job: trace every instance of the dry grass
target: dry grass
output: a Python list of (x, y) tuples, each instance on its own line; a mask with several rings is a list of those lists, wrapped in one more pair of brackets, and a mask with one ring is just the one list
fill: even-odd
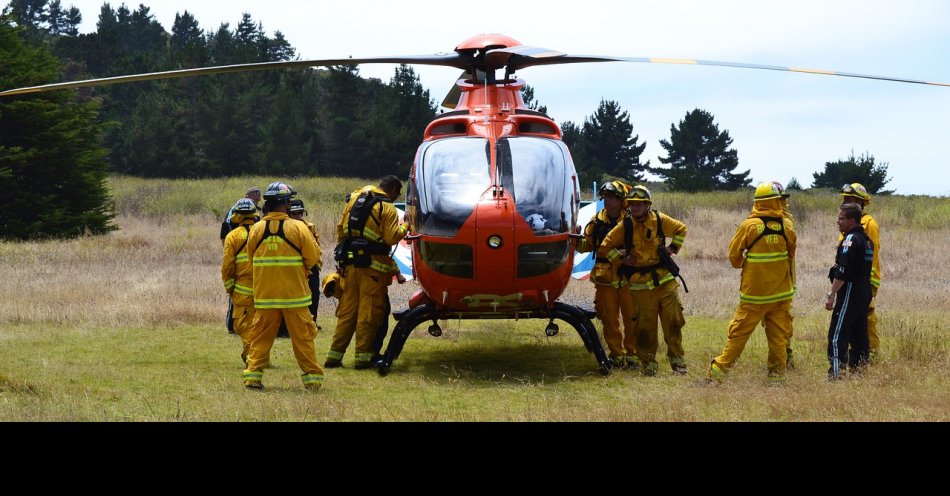
[[(690, 226), (686, 246), (679, 259), (691, 291), (683, 297), (688, 319), (685, 338), (690, 377), (673, 377), (664, 363), (658, 378), (648, 379), (621, 370), (602, 378), (576, 334), (564, 324), (557, 338), (543, 336), (544, 321), (445, 321), (445, 336), (435, 339), (417, 329), (388, 378), (350, 368), (330, 370), (325, 389), (316, 395), (303, 392), (288, 341), (279, 339), (264, 394), (247, 393), (240, 386), (239, 340), (226, 334), (222, 324), (226, 302), (219, 275), (218, 215), (251, 184), (264, 186), (270, 178), (193, 181), (168, 181), (116, 178), (111, 181), (118, 209), (119, 232), (67, 241), (0, 243), (0, 265), (6, 290), (0, 310), (0, 414), (6, 420), (45, 421), (343, 420), (654, 421), (944, 421), (950, 417), (950, 350), (947, 319), (950, 283), (941, 268), (950, 265), (950, 253), (929, 247), (928, 239), (946, 239), (950, 230), (950, 199), (877, 197), (871, 211), (883, 227), (885, 282), (878, 301), (885, 358), (860, 378), (833, 385), (825, 382), (825, 338), (828, 314), (821, 308), (835, 243), (835, 195), (814, 193), (794, 197), (799, 235), (799, 295), (795, 302), (797, 366), (784, 387), (767, 387), (764, 368), (766, 344), (763, 333), (755, 332), (739, 364), (722, 387), (700, 386), (703, 368), (725, 343), (724, 329), (737, 301), (738, 275), (724, 257), (735, 224), (747, 216), (748, 198), (740, 194), (658, 195), (657, 207), (677, 215)], [(366, 182), (358, 179), (289, 179), (302, 194), (323, 241), (326, 267), (330, 267), (333, 231), (344, 195)], [(322, 301), (317, 353), (325, 353), (334, 325), (334, 301)], [(563, 299), (588, 305), (593, 293), (589, 283), (572, 281)], [(416, 287), (410, 284), (392, 289), (394, 307), (401, 307)]]

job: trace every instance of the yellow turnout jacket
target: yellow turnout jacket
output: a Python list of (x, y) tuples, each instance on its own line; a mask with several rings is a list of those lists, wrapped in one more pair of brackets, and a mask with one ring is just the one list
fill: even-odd
[[(661, 242), (658, 237), (657, 214), (651, 209), (647, 214), (644, 222), (639, 222), (635, 219), (631, 219), (633, 223), (632, 248), (627, 248), (628, 252), (633, 254), (636, 267), (647, 267), (657, 265), (660, 261), (657, 249)], [(622, 254), (618, 249), (625, 244), (624, 222), (618, 222), (616, 226), (611, 230), (598, 249), (598, 256), (607, 258), (612, 261), (622, 259)], [(678, 252), (684, 242), (687, 230), (686, 224), (659, 212), (659, 218), (662, 225), (664, 237), (671, 238), (669, 245), (674, 252)], [(631, 290), (646, 290), (653, 289), (656, 285), (650, 272), (634, 273), (629, 280), (629, 286)], [(674, 280), (674, 276), (664, 267), (656, 267), (659, 285)]]
[(306, 225), (313, 236), (316, 242), (317, 254), (317, 259), (318, 261), (316, 265), (319, 271), (322, 268), (323, 263), (322, 258), (322, 247), (320, 243), (319, 236), (316, 230), (315, 225), (307, 221), (303, 221)]
[[(312, 298), (308, 283), (308, 274), (311, 267), (319, 263), (319, 254), (316, 240), (303, 222), (291, 219), (287, 214), (279, 212), (271, 212), (251, 228), (247, 248), (253, 271), (253, 288), (255, 299), (255, 307), (259, 309), (273, 309), (306, 307), (311, 304)], [(276, 235), (280, 221), (283, 221), (283, 230), (286, 240)]]
[[(583, 253), (597, 250), (600, 244), (606, 237), (608, 233), (628, 215), (626, 208), (621, 210), (618, 218), (611, 222), (606, 209), (601, 209), (588, 223), (585, 227), (584, 236), (576, 245), (576, 251)], [(621, 261), (618, 257), (611, 260), (598, 256), (598, 264), (609, 264), (609, 274), (613, 274), (613, 280), (609, 283), (595, 281), (594, 271), (601, 271), (599, 265), (595, 265), (595, 268), (591, 274), (590, 280), (596, 284), (602, 284), (609, 285), (613, 287), (619, 287), (626, 283), (617, 274), (617, 270), (620, 265)]]
[(240, 225), (229, 233), (224, 240), (224, 251), (221, 270), (222, 279), (226, 292), (230, 295), (235, 305), (240, 306), (253, 306), (252, 270), (247, 251), (247, 241), (250, 227), (255, 223), (252, 217), (247, 217), (246, 220), (241, 221)]
[[(384, 197), (385, 199), (373, 206), (364, 228), (362, 237), (368, 241), (382, 243), (392, 247), (407, 235), (407, 227), (399, 223), (397, 210), (384, 191), (375, 186), (365, 186), (352, 193), (337, 226), (337, 242), (342, 241), (346, 237), (360, 237), (358, 232), (348, 233), (348, 226), (350, 213), (359, 196), (365, 192)], [(398, 267), (390, 255), (373, 254), (370, 268), (385, 274), (394, 275), (399, 272)]]
[[(764, 304), (793, 299), (795, 292), (793, 273), (794, 260), (797, 237), (790, 221), (782, 216), (781, 200), (775, 199), (755, 201), (751, 215), (740, 224), (729, 245), (729, 260), (733, 267), (742, 269), (740, 287), (740, 301), (757, 304)], [(785, 238), (778, 234), (768, 234), (755, 241), (766, 228), (762, 217), (770, 217), (779, 219), (783, 226), (778, 225), (778, 221), (771, 221), (770, 230), (777, 230), (784, 226)]]

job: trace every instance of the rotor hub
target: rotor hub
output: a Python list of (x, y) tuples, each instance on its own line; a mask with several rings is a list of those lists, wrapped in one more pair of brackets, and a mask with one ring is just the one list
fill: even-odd
[(460, 43), (455, 49), (456, 51), (473, 50), (479, 50), (483, 51), (494, 48), (507, 48), (516, 46), (520, 46), (523, 44), (508, 36), (500, 34), (481, 34), (469, 38)]

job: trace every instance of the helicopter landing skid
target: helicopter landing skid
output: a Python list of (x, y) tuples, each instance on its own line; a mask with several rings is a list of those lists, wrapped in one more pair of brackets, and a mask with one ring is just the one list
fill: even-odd
[[(409, 336), (415, 328), (424, 322), (453, 318), (510, 318), (509, 314), (499, 314), (494, 317), (488, 317), (483, 313), (470, 316), (456, 312), (440, 311), (429, 305), (421, 305), (406, 311), (392, 313), (398, 322), (393, 330), (384, 355), (376, 361), (375, 365), (380, 376), (387, 375), (394, 361), (400, 354)], [(579, 334), (587, 350), (593, 354), (598, 363), (598, 371), (605, 376), (610, 373), (613, 363), (607, 356), (600, 341), (597, 331), (591, 319), (595, 315), (592, 311), (557, 301), (550, 310), (541, 309), (518, 313), (518, 318), (530, 318), (551, 319), (550, 330), (555, 319), (561, 320), (571, 325)], [(553, 331), (546, 331), (549, 337), (557, 333), (557, 327), (553, 325)], [(440, 329), (437, 334), (430, 328), (430, 334), (436, 336), (441, 334)]]

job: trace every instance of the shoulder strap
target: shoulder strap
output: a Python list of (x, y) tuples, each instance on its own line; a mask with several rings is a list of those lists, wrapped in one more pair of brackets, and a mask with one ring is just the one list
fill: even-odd
[(660, 214), (657, 209), (653, 209), (656, 218), (657, 230), (657, 235), (659, 239), (660, 247), (665, 246), (666, 242), (661, 219)]
[[(746, 249), (748, 251), (764, 236), (773, 234), (780, 235), (785, 239), (787, 246), (788, 244), (788, 240), (785, 233), (784, 220), (780, 217), (762, 217), (758, 218), (763, 222), (764, 229), (753, 241)], [(770, 222), (775, 222), (779, 224), (780, 228), (777, 230), (772, 229), (768, 226)]]
[(382, 198), (370, 192), (365, 192), (359, 196), (351, 209), (347, 226), (347, 237), (351, 237), (352, 232), (359, 232), (359, 237), (363, 237), (364, 230), (367, 222), (372, 213), (373, 206), (379, 203), (379, 216), (376, 220), (379, 224), (382, 214)]
[(265, 239), (271, 236), (275, 236), (279, 237), (284, 240), (287, 244), (300, 254), (302, 254), (302, 250), (298, 247), (286, 237), (284, 230), (284, 224), (285, 220), (280, 220), (278, 226), (277, 232), (270, 232), (270, 225), (268, 220), (265, 229), (265, 233), (263, 238)]
[(595, 215), (594, 224), (593, 234), (594, 240), (594, 252), (596, 249), (602, 243), (609, 231), (608, 226), (609, 228), (610, 224), (600, 219), (600, 214)]
[(625, 249), (629, 251), (633, 248), (633, 220), (628, 216), (623, 218), (624, 234), (624, 243)]
[[(657, 226), (657, 235), (659, 239), (658, 253), (660, 257), (660, 262), (650, 267), (651, 269), (657, 267), (665, 267), (675, 277), (679, 278), (685, 292), (689, 292), (688, 287), (682, 275), (678, 266), (666, 252), (666, 238), (663, 230), (661, 217), (658, 210), (654, 209)], [(659, 286), (658, 276), (654, 269), (652, 273), (655, 285)]]
[(280, 237), (291, 247), (300, 254), (302, 254), (302, 250), (298, 247), (286, 237), (284, 230), (284, 219), (279, 222), (278, 232)]
[(244, 239), (242, 244), (240, 246), (235, 252), (235, 258), (243, 251), (247, 244), (247, 242), (249, 238), (249, 234), (250, 228), (248, 225), (245, 224), (241, 226), (244, 227), (246, 231), (247, 235)]

